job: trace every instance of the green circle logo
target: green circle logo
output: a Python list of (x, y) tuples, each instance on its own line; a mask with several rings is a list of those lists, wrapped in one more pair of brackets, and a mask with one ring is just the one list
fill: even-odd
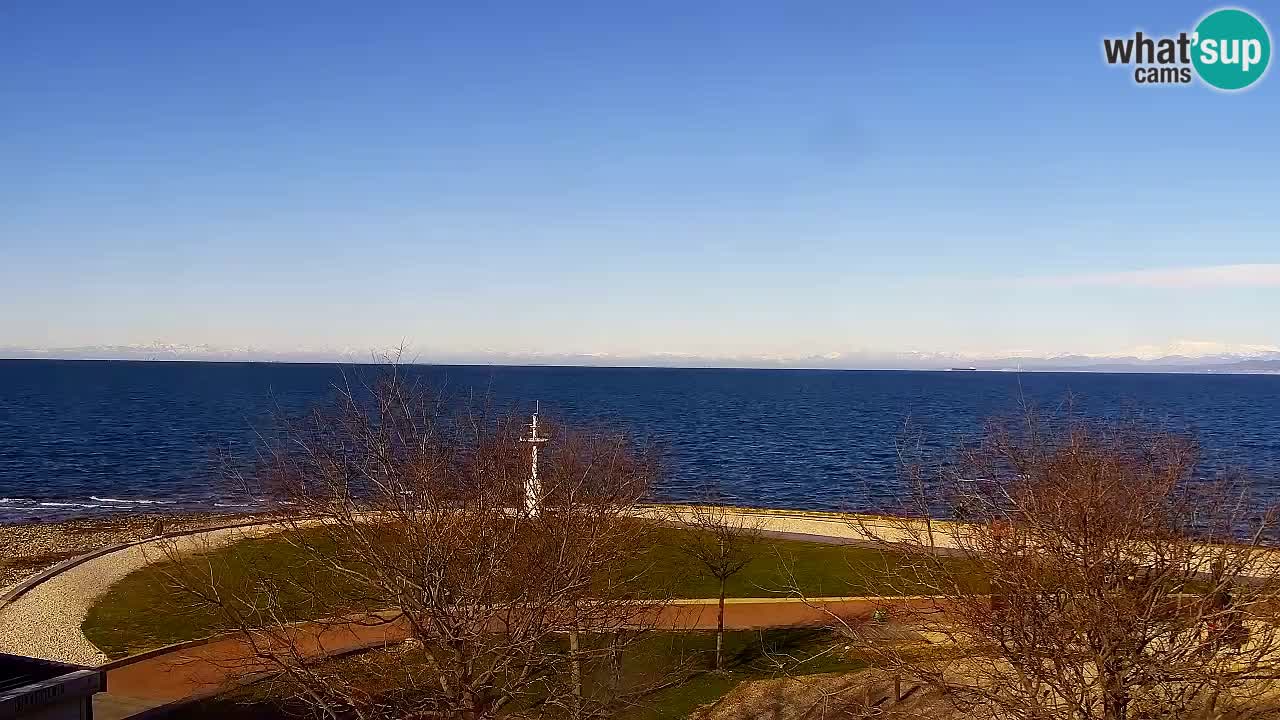
[(1271, 54), (1271, 40), (1266, 28), (1261, 21), (1248, 12), (1233, 8), (1213, 11), (1197, 24), (1193, 38), (1194, 47), (1192, 61), (1200, 77), (1208, 84), (1218, 89), (1230, 91), (1246, 88), (1261, 78), (1267, 69)]

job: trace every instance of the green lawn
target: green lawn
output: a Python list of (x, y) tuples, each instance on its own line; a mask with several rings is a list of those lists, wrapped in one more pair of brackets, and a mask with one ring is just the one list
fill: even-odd
[[(250, 624), (268, 624), (272, 611), (286, 619), (306, 619), (336, 615), (350, 609), (354, 587), (344, 583), (315, 561), (315, 555), (278, 536), (240, 542), (204, 555), (199, 561), (217, 576), (221, 585), (256, 602), (240, 606)], [(83, 625), (86, 637), (113, 659), (168, 644), (203, 637), (230, 629), (223, 613), (204, 600), (193, 598), (176, 589), (169, 576), (174, 566), (164, 562), (133, 572), (117, 584), (92, 607)], [(894, 559), (872, 550), (789, 540), (762, 539), (750, 564), (727, 584), (728, 597), (765, 597), (784, 594), (787, 582), (781, 568), (788, 567), (807, 596), (893, 594), (895, 590), (909, 592), (914, 588), (891, 588), (883, 585), (883, 570), (893, 567)], [(659, 594), (682, 598), (715, 597), (718, 584), (679, 550), (680, 539), (691, 530), (663, 527), (652, 529), (653, 542), (630, 559), (633, 572), (642, 572)], [(254, 592), (263, 577), (271, 579), (278, 606), (265, 606), (265, 595)]]
[[(785, 539), (762, 538), (754, 549), (753, 560), (726, 584), (726, 597), (773, 597), (785, 592), (792, 579), (808, 597), (892, 594), (915, 594), (921, 589), (914, 584), (891, 588), (884, 578), (900, 576), (897, 559), (879, 550)], [(632, 561), (637, 569), (644, 569), (655, 584), (670, 588), (673, 597), (688, 598), (715, 597), (718, 593), (718, 582), (680, 551), (680, 536), (695, 531), (665, 527), (653, 530), (654, 543), (649, 552)]]
[[(726, 673), (700, 671), (693, 673), (682, 683), (650, 695), (632, 711), (620, 716), (632, 720), (673, 720), (686, 717), (694, 709), (716, 701), (744, 681), (790, 675), (803, 675), (833, 672), (850, 672), (867, 667), (865, 662), (832, 654), (832, 636), (827, 630), (809, 628), (805, 629), (778, 629), (759, 632), (741, 631), (725, 633)], [(655, 641), (679, 646), (681, 652), (697, 656), (694, 662), (700, 665), (709, 664), (714, 655), (714, 632), (682, 633), (673, 640), (661, 633)], [(669, 652), (655, 654), (655, 665), (669, 668), (677, 659)]]

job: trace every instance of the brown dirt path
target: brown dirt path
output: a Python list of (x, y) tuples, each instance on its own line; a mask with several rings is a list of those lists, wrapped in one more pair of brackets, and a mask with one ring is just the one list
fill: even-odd
[[(151, 707), (211, 695), (272, 669), (268, 661), (257, 658), (249, 641), (238, 635), (107, 664), (107, 691), (112, 696), (142, 701)], [(823, 625), (831, 621), (828, 612), (847, 618), (866, 617), (879, 606), (873, 598), (837, 598), (817, 599), (808, 604), (796, 599), (732, 599), (726, 602), (725, 623), (727, 629), (742, 630)], [(405, 623), (391, 622), (376, 626), (350, 624), (332, 625), (299, 624), (293, 639), (300, 651), (309, 657), (325, 657), (393, 644), (408, 636)], [(717, 607), (714, 600), (676, 601), (661, 608), (654, 624), (660, 629), (683, 630), (707, 630), (716, 628)], [(924, 599), (908, 598), (903, 602), (924, 602)], [(269, 644), (258, 648), (270, 652)]]

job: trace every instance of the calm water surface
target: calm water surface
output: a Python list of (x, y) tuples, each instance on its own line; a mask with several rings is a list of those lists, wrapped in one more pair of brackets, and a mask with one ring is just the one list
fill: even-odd
[[(1093, 415), (1137, 414), (1197, 433), (1206, 451), (1205, 472), (1236, 464), (1253, 472), (1264, 491), (1280, 490), (1280, 376), (1238, 376), (1048, 373), (820, 371), (494, 367), (420, 367), (413, 371), (450, 391), (488, 394), (500, 403), (527, 407), (539, 399), (545, 412), (570, 420), (600, 421), (634, 430), (664, 443), (671, 477), (661, 492), (668, 499), (688, 498), (706, 483), (720, 487), (723, 495), (743, 504), (819, 509), (872, 508), (888, 502), (895, 494), (895, 444), (908, 422), (939, 448), (973, 435), (987, 418), (1016, 413), (1020, 397), (1045, 408), (1059, 407), (1070, 396), (1075, 409)], [(145, 509), (245, 509), (254, 501), (227, 492), (216, 477), (218, 448), (244, 448), (275, 405), (298, 410), (332, 397), (332, 386), (349, 367), (284, 364), (0, 361), (0, 523)]]

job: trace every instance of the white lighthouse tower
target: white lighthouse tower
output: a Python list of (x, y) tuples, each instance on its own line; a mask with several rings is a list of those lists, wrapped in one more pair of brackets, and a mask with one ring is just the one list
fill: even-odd
[(532, 415), (528, 436), (520, 438), (520, 441), (529, 443), (531, 447), (531, 471), (525, 485), (525, 508), (530, 517), (537, 517), (541, 511), (542, 493), (541, 485), (538, 475), (538, 460), (539, 446), (550, 439), (538, 435), (538, 412), (541, 404), (535, 404), (535, 411)]

